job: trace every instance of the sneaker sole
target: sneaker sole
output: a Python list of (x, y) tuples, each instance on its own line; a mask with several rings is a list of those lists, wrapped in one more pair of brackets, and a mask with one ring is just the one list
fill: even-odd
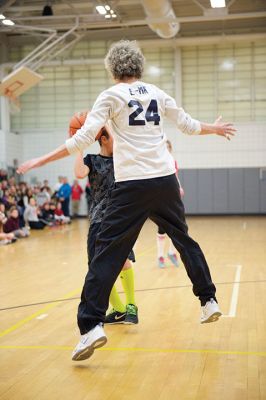
[(113, 322), (109, 322), (105, 321), (104, 324), (107, 325), (113, 325), (120, 324), (124, 324), (124, 320), (120, 320), (120, 321)]
[(128, 325), (132, 325), (139, 324), (137, 323), (139, 322), (137, 318), (135, 321), (131, 320), (126, 320), (125, 318), (124, 323), (124, 324)]
[(94, 350), (103, 346), (107, 343), (107, 338), (104, 336), (99, 338), (89, 346), (85, 348), (79, 352), (76, 353), (72, 356), (72, 360), (75, 361), (81, 361), (90, 358), (94, 352)]
[(207, 320), (201, 321), (202, 325), (204, 323), (209, 323), (218, 321), (219, 319), (222, 315), (222, 313), (220, 312), (216, 312), (214, 313), (210, 316), (209, 317)]

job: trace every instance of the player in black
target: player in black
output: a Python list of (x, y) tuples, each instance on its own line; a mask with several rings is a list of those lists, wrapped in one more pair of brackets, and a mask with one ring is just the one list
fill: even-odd
[[(105, 212), (114, 184), (113, 149), (113, 137), (108, 128), (107, 126), (101, 129), (101, 134), (98, 140), (100, 147), (100, 154), (87, 154), (84, 159), (81, 152), (77, 154), (75, 165), (75, 172), (76, 178), (81, 179), (88, 176), (89, 178), (91, 193), (91, 198), (89, 211), (90, 225), (87, 242), (88, 262), (89, 266), (94, 254), (97, 237)], [(120, 274), (120, 279), (126, 295), (126, 304), (123, 303), (114, 284), (111, 292), (109, 300), (113, 308), (110, 313), (105, 317), (105, 324), (117, 324), (121, 323), (128, 324), (138, 324), (138, 309), (135, 302), (134, 289), (134, 273), (131, 262), (135, 262), (134, 252), (131, 250)], [(82, 291), (80, 311), (82, 313), (84, 298), (84, 294)]]

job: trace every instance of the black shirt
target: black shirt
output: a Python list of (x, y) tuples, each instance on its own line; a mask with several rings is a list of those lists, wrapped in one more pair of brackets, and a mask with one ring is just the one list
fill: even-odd
[(96, 223), (100, 223), (103, 217), (107, 206), (111, 191), (114, 185), (114, 176), (113, 157), (109, 157), (100, 155), (88, 154), (84, 159), (84, 164), (90, 168), (89, 179), (91, 187), (91, 202), (89, 212), (90, 220), (91, 224)]

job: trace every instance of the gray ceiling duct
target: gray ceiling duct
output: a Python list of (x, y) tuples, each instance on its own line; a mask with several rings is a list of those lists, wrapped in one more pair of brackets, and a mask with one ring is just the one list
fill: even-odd
[(180, 24), (177, 22), (164, 22), (163, 19), (176, 19), (175, 13), (169, 0), (158, 0), (160, 1), (152, 0), (142, 0), (142, 4), (148, 18), (152, 20), (158, 20), (158, 22), (154, 22), (148, 23), (149, 27), (161, 37), (166, 39), (174, 37), (180, 29)]

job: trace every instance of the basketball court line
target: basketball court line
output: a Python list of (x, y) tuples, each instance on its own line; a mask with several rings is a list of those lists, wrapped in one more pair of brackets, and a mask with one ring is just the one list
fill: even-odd
[[(53, 299), (40, 302), (24, 304), (9, 307), (1, 308), (0, 307), (0, 312), (3, 311), (13, 310), (14, 309), (30, 307), (39, 305), (48, 304), (59, 302), (64, 302), (68, 301), (77, 300), (81, 297), (80, 296), (76, 296), (74, 297), (55, 299)], [(180, 289), (185, 288), (190, 288), (192, 287), (191, 283), (186, 285), (179, 285), (171, 286), (159, 287), (151, 288), (135, 289), (135, 292), (146, 292), (164, 290)], [(237, 281), (237, 280), (225, 282), (215, 282), (216, 287), (217, 286), (222, 285), (234, 285), (238, 284), (240, 285), (254, 283), (266, 283), (266, 280), (261, 279), (263, 280), (247, 280)], [(119, 294), (123, 293), (122, 291), (118, 291)]]
[[(131, 347), (127, 348), (121, 347), (102, 347), (104, 348), (97, 349), (97, 351), (118, 352), (128, 352), (157, 353), (180, 353), (190, 354), (188, 353), (197, 354), (202, 354), (225, 355), (234, 355), (253, 356), (266, 357), (266, 352), (252, 351), (244, 351), (226, 350), (204, 349), (186, 349), (164, 348), (145, 348)], [(48, 345), (38, 345), (34, 346), (20, 345), (0, 345), (0, 349), (7, 349), (46, 350), (72, 351), (74, 347), (70, 346)]]
[(240, 276), (241, 278), (242, 265), (238, 264), (239, 265), (235, 265), (236, 269), (233, 287), (231, 298), (230, 306), (228, 314), (223, 314), (223, 317), (232, 318), (234, 318), (236, 315), (238, 300), (239, 294)]
[[(23, 319), (19, 321), (15, 324), (8, 328), (2, 331), (0, 331), (0, 338), (5, 336), (10, 333), (18, 329), (23, 326), (30, 321), (41, 315), (46, 313), (47, 311), (52, 309), (62, 302), (63, 301), (57, 301), (57, 302), (50, 304), (36, 312)], [(79, 288), (66, 294), (63, 298), (63, 300), (73, 296), (74, 295), (80, 292), (80, 288)]]
[[(76, 297), (71, 297), (64, 299), (63, 298), (57, 299), (53, 299), (40, 302), (24, 304), (19, 305), (10, 307), (0, 308), (0, 312), (3, 311), (13, 310), (14, 309), (30, 307), (40, 305), (53, 303), (58, 302), (64, 302), (68, 301), (77, 300), (81, 297), (79, 296), (74, 296)], [(171, 286), (159, 287), (151, 288), (135, 289), (135, 292), (147, 292), (163, 290), (181, 289), (184, 288), (190, 288), (192, 287), (191, 283), (186, 285), (179, 285)], [(237, 281), (219, 282), (215, 282), (216, 287), (217, 286), (224, 285), (233, 285), (237, 283), (240, 285), (254, 283), (266, 283), (266, 280), (261, 279), (263, 280), (255, 280)], [(118, 291), (119, 295), (120, 294), (124, 293), (122, 291)]]

